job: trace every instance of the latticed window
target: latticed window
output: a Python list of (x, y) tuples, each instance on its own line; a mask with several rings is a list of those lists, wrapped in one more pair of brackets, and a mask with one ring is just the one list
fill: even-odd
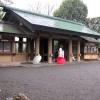
[(1, 41), (0, 42), (0, 53), (11, 53), (11, 47), (12, 43), (8, 41), (3, 40)]
[(87, 44), (84, 48), (84, 53), (97, 53), (97, 49), (96, 45), (92, 44)]
[(15, 49), (16, 53), (26, 53), (27, 45), (27, 38), (23, 38), (15, 37)]

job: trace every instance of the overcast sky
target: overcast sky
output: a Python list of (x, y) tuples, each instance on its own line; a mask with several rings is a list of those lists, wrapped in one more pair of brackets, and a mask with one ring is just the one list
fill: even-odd
[[(39, 7), (42, 11), (43, 13), (43, 11), (46, 12), (46, 11), (47, 7), (46, 9), (47, 5), (50, 5), (54, 7), (52, 8), (56, 9), (58, 6), (59, 8), (59, 6), (63, 0), (19, 0), (21, 1), (17, 0), (11, 0), (14, 2), (13, 6), (19, 8), (29, 10), (33, 10), (34, 8), (38, 3), (39, 1), (39, 6), (41, 7)], [(87, 5), (88, 9), (88, 17), (99, 17), (100, 15), (100, 10), (99, 12), (100, 8), (100, 0), (81, 0)]]

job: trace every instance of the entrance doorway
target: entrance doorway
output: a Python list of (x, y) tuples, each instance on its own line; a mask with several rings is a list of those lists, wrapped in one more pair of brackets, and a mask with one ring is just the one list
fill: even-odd
[(69, 54), (68, 47), (68, 42), (64, 40), (53, 40), (53, 56), (54, 62), (58, 56), (58, 51), (61, 45), (62, 45), (63, 48), (62, 48), (64, 51), (64, 57), (67, 61), (68, 59), (68, 52)]
[(47, 62), (48, 60), (48, 39), (44, 38), (41, 38), (40, 41), (40, 53), (42, 57), (42, 62)]

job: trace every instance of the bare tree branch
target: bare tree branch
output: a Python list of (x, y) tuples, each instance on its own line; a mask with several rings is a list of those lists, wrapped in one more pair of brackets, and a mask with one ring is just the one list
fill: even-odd
[(0, 5), (8, 5), (13, 4), (12, 0), (0, 0)]
[(31, 11), (42, 14), (48, 15), (52, 15), (52, 13), (54, 9), (55, 5), (54, 4), (50, 5), (49, 3), (44, 5), (45, 4), (40, 3), (42, 2), (37, 1), (37, 2), (32, 3), (34, 4), (29, 4), (29, 6), (31, 10)]

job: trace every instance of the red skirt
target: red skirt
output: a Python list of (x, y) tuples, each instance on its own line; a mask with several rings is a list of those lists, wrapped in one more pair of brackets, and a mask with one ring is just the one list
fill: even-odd
[(58, 57), (57, 60), (57, 64), (65, 64), (66, 62), (66, 60), (62, 57)]

